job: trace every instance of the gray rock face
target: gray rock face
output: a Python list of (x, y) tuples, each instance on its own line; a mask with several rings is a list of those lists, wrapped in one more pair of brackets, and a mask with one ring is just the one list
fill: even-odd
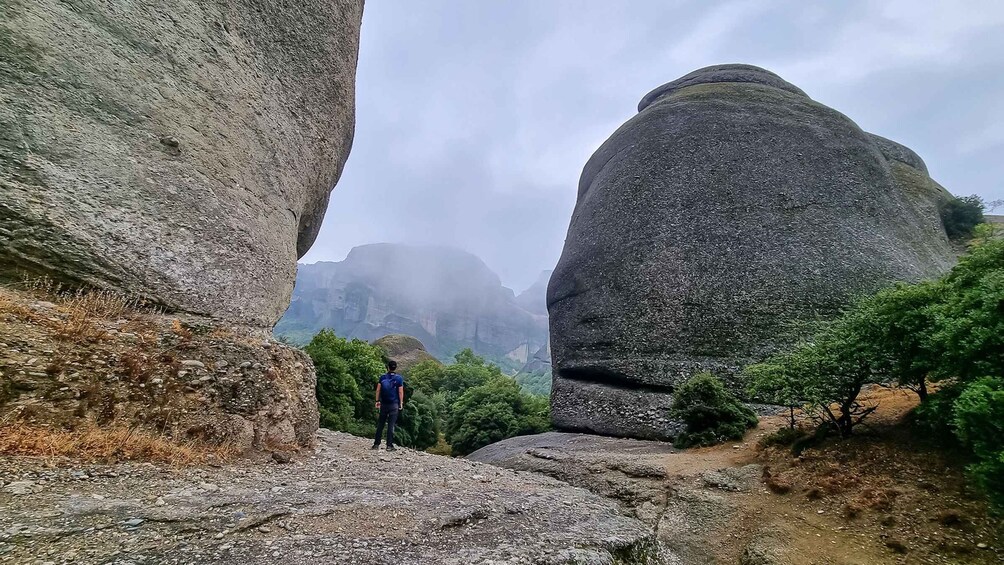
[(460, 250), (442, 247), (389, 244), (356, 246), (342, 262), (322, 262), (300, 266), (292, 303), (275, 331), (298, 341), (306, 341), (322, 328), (333, 328), (339, 335), (370, 340), (397, 333), (415, 336), (436, 357), (447, 360), (464, 347), (517, 370), (547, 343), (547, 317), (523, 310), (516, 302), (512, 291), (502, 286), (500, 279), (479, 258)]
[(180, 310), (265, 326), (274, 324), (288, 303), (295, 277), (296, 259), (312, 245), (329, 197), (350, 149), (354, 126), (354, 80), (363, 0), (329, 0), (307, 3), (279, 0), (98, 2), (93, 0), (13, 0), (0, 7), (0, 276), (16, 277), (18, 271), (143, 295)]
[[(0, 477), (26, 476), (45, 481), (45, 490), (17, 487), (25, 495), (0, 494), (0, 534), (5, 542), (0, 551), (5, 563), (34, 563), (40, 555), (59, 555), (61, 559), (90, 563), (123, 562), (149, 563), (292, 564), (454, 565), (520, 563), (547, 565), (591, 564), (674, 565), (681, 562), (670, 552), (661, 549), (650, 527), (624, 513), (615, 503), (552, 478), (404, 449), (391, 453), (369, 450), (369, 440), (321, 429), (317, 435), (317, 451), (288, 465), (243, 460), (208, 468), (173, 468), (144, 463), (84, 467), (89, 479), (83, 482), (72, 467), (54, 468), (40, 460), (21, 463), (10, 458), (0, 459)], [(129, 535), (96, 535), (103, 530), (127, 531)]]
[(955, 261), (935, 205), (945, 190), (929, 178), (922, 160), (905, 147), (866, 133), (845, 116), (808, 98), (802, 91), (766, 70), (744, 64), (704, 68), (658, 88), (644, 98), (638, 112), (597, 150), (584, 168), (563, 254), (550, 281), (548, 296), (555, 377), (552, 396), (553, 421), (558, 428), (645, 438), (669, 438), (675, 425), (649, 413), (665, 414), (674, 386), (699, 371), (715, 371), (742, 389), (734, 376), (742, 365), (762, 358), (804, 333), (806, 322), (835, 315), (851, 298), (895, 281), (912, 281), (941, 274)]

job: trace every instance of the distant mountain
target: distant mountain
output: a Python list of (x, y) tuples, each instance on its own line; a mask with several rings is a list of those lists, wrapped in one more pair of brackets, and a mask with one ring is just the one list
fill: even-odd
[[(546, 312), (542, 314), (536, 306), (545, 299), (533, 300), (524, 292), (519, 303), (512, 290), (503, 287), (499, 277), (474, 255), (453, 248), (391, 244), (373, 244), (353, 248), (344, 261), (300, 265), (290, 307), (274, 331), (298, 343), (306, 343), (319, 329), (332, 328), (338, 335), (371, 341), (389, 334), (404, 334), (417, 337), (436, 358), (449, 361), (456, 352), (468, 348), (512, 371), (520, 368), (548, 344)], [(520, 305), (524, 301), (534, 312)]]
[(536, 281), (527, 289), (516, 297), (516, 303), (526, 310), (535, 314), (547, 316), (546, 294), (548, 283), (552, 273), (550, 269), (541, 272)]

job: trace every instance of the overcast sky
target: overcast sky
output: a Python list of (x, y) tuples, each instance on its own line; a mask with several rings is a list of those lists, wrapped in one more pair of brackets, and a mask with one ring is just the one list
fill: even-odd
[(518, 293), (558, 260), (574, 201), (579, 174), (588, 157), (619, 125), (634, 114), (638, 100), (652, 88), (706, 65), (739, 62), (765, 66), (806, 91), (811, 97), (846, 114), (864, 129), (904, 143), (923, 157), (933, 177), (957, 195), (978, 194), (989, 200), (1004, 198), (1004, 2), (737, 0), (732, 1), (496, 0), (367, 0), (363, 21), (357, 80), (357, 122), (354, 146), (343, 175), (333, 193), (320, 236), (303, 261), (341, 260), (354, 245), (378, 242), (453, 245), (477, 254)]

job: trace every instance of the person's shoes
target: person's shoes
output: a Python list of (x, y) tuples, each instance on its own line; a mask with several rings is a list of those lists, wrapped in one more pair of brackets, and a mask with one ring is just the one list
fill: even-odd
[(386, 450), (386, 451), (390, 452), (392, 451), (396, 451), (396, 448), (393, 446), (389, 446)]
[(379, 444), (374, 444), (371, 448), (371, 450), (378, 450), (379, 448)]

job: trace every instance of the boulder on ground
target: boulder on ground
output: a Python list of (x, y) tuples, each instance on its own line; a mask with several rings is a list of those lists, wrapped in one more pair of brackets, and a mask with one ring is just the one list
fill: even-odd
[(749, 65), (722, 65), (698, 70), (655, 90), (643, 99), (638, 111), (599, 148), (584, 167), (563, 254), (549, 283), (548, 302), (554, 378), (551, 409), (556, 428), (653, 439), (671, 438), (677, 427), (665, 418), (674, 387), (696, 373), (711, 370), (741, 392), (744, 387), (736, 375), (741, 366), (763, 358), (806, 334), (809, 323), (835, 316), (852, 298), (896, 281), (914, 281), (942, 274), (955, 260), (936, 207), (943, 190), (929, 178), (922, 160), (905, 147), (864, 132), (844, 115), (821, 104), (771, 72)]
[(429, 360), (437, 362), (436, 358), (429, 354), (421, 341), (411, 336), (400, 334), (392, 334), (379, 338), (371, 343), (381, 349), (386, 357), (397, 362), (399, 372), (405, 373), (414, 366), (423, 361)]

